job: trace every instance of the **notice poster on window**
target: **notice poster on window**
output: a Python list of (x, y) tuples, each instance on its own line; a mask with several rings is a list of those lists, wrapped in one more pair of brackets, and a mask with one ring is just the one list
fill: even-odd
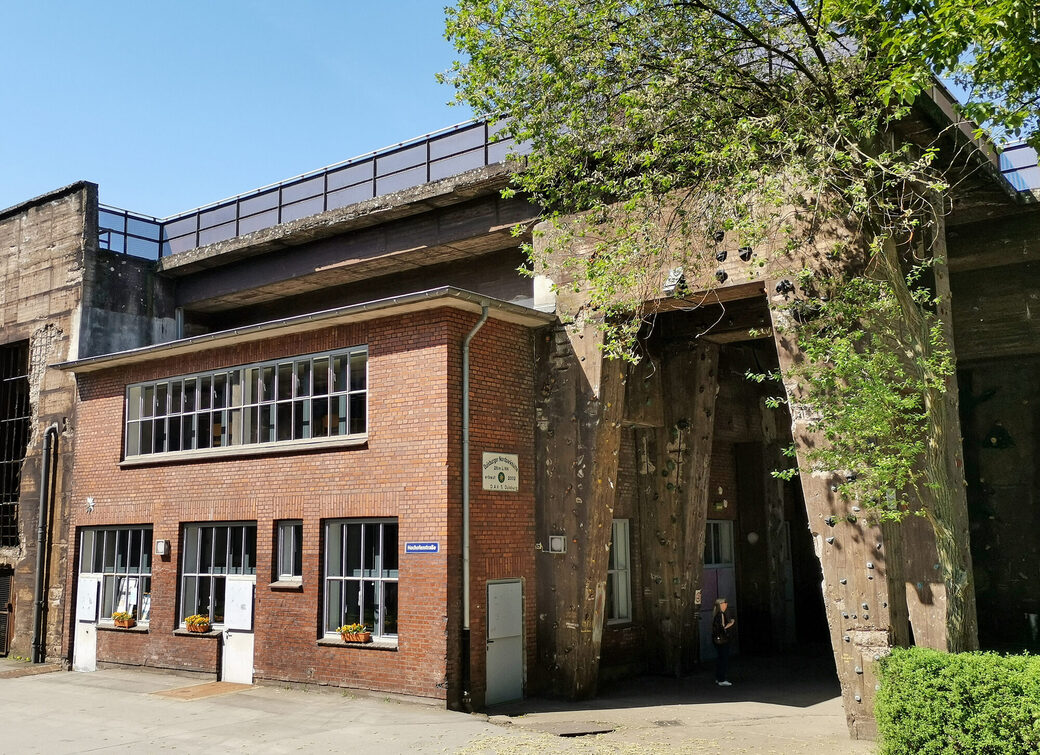
[(514, 454), (494, 453), (484, 452), (483, 456), (482, 469), (482, 486), (485, 491), (515, 492), (519, 490), (519, 478), (518, 455)]
[(118, 592), (117, 611), (133, 613), (136, 606), (138, 582), (137, 578), (126, 577), (119, 580)]

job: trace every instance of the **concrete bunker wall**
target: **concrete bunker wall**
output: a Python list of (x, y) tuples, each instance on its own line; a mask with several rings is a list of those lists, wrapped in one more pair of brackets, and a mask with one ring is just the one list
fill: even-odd
[(10, 625), (10, 652), (27, 658), (32, 655), (37, 544), (39, 521), (43, 439), (46, 428), (56, 423), (59, 434), (52, 499), (47, 502), (44, 571), (44, 633), (45, 655), (52, 660), (58, 656), (62, 640), (61, 606), (63, 600), (67, 550), (67, 518), (70, 502), (66, 486), (72, 469), (71, 433), (75, 392), (73, 377), (47, 367), (76, 353), (84, 253), (87, 246), (87, 218), (96, 213), (96, 186), (78, 183), (0, 212), (0, 330), (4, 344), (23, 342), (28, 345), (28, 375), (30, 402), (29, 441), (20, 472), (20, 491), (17, 500), (17, 539), (0, 548), (0, 564), (13, 570), (12, 615)]

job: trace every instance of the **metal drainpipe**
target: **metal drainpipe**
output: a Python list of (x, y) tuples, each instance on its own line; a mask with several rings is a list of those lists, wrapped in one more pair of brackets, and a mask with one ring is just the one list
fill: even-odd
[(470, 590), (470, 487), (469, 472), (470, 468), (469, 415), (469, 348), (472, 340), (488, 319), (489, 309), (488, 304), (483, 304), (481, 317), (465, 338), (462, 350), (462, 488), (463, 522), (463, 616), (462, 639), (462, 673), (463, 701), (467, 703), (470, 695), (470, 608), (471, 603)]
[(45, 583), (44, 572), (46, 565), (46, 547), (49, 512), (52, 457), (58, 434), (58, 425), (54, 422), (45, 430), (40, 478), (40, 501), (39, 505), (34, 599), (33, 663), (40, 663), (44, 661), (46, 648), (43, 627), (43, 616), (45, 604)]

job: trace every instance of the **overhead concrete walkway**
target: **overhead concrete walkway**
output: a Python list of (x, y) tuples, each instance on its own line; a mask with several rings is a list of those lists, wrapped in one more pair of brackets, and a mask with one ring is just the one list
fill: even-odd
[[(78, 753), (116, 750), (194, 752), (307, 753), (313, 752), (442, 753), (540, 753), (811, 753), (815, 755), (872, 753), (872, 743), (849, 741), (835, 683), (808, 672), (791, 675), (784, 666), (740, 661), (734, 664), (733, 688), (717, 688), (708, 673), (684, 680), (647, 678), (612, 685), (598, 700), (581, 704), (536, 700), (497, 709), (489, 716), (456, 713), (416, 701), (337, 690), (318, 692), (267, 686), (238, 686), (136, 670), (104, 670), (88, 674), (61, 672), (0, 679), (0, 753)], [(611, 732), (592, 736), (564, 736), (596, 728)], [(0, 671), (9, 670), (11, 663), (3, 662)]]

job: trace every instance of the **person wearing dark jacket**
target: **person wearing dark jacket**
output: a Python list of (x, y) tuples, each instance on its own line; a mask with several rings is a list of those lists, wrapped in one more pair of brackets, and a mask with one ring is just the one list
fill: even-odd
[(716, 674), (716, 684), (725, 687), (731, 686), (731, 682), (727, 680), (730, 632), (736, 621), (728, 614), (728, 607), (727, 598), (720, 597), (715, 600), (712, 630), (712, 641), (717, 651)]

